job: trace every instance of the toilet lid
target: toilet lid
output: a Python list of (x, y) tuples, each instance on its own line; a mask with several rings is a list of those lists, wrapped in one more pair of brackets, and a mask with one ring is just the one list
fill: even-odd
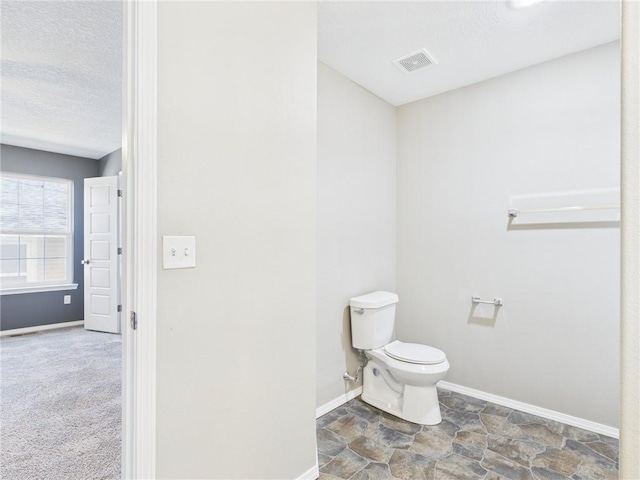
[(421, 344), (405, 343), (399, 341), (394, 341), (384, 347), (386, 354), (395, 359), (411, 363), (422, 364), (436, 364), (444, 362), (446, 360), (446, 356), (444, 352), (436, 348)]

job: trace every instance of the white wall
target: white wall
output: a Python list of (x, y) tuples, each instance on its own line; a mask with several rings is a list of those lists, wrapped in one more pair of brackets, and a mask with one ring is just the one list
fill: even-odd
[[(619, 186), (619, 43), (612, 43), (398, 108), (398, 338), (437, 346), (446, 352), (452, 366), (447, 381), (612, 426), (618, 426), (619, 376), (619, 228), (578, 228), (507, 230), (507, 213), (511, 196)], [(505, 305), (494, 320), (492, 307), (472, 310), (470, 296), (503, 297)]]
[(360, 362), (351, 347), (350, 324), (348, 306), (351, 297), (377, 290), (395, 290), (395, 264), (396, 214), (395, 108), (320, 62), (318, 69), (318, 287), (317, 342), (317, 407), (321, 406), (360, 386), (343, 380), (342, 375), (347, 369), (353, 374)]
[(159, 82), (158, 235), (195, 235), (197, 239), (197, 268), (180, 270), (158, 270), (157, 380), (157, 477), (162, 478), (197, 478), (288, 479), (297, 478), (316, 464), (315, 435), (316, 194), (316, 159), (317, 29), (316, 6), (309, 2), (159, 2)]

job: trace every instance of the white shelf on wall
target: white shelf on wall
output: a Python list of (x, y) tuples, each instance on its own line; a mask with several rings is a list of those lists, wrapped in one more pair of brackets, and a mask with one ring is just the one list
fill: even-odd
[(507, 214), (510, 222), (517, 225), (535, 224), (580, 223), (591, 223), (616, 222), (620, 220), (620, 188), (599, 189), (528, 195), (512, 196)]

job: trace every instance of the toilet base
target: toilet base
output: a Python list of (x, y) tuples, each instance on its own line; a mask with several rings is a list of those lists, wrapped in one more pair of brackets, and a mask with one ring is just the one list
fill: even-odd
[[(438, 425), (442, 420), (437, 392), (436, 385), (422, 386), (415, 386), (394, 382), (392, 378), (388, 382), (380, 372), (382, 366), (378, 365), (376, 361), (370, 361), (364, 369), (363, 382), (363, 392), (361, 399), (365, 402), (377, 408), (407, 421), (424, 425)], [(390, 374), (387, 369), (385, 375)], [(389, 384), (393, 383), (393, 389)]]

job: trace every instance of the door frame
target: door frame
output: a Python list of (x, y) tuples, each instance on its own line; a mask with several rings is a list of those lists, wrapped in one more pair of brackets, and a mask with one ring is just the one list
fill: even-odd
[[(156, 455), (156, 315), (157, 249), (157, 207), (156, 203), (157, 161), (157, 0), (123, 0), (124, 39), (123, 112), (123, 144), (122, 155), (124, 215), (123, 221), (124, 235), (123, 264), (124, 271), (122, 290), (124, 295), (123, 322), (123, 389), (122, 478), (141, 479), (155, 478)], [(131, 311), (136, 313), (137, 329), (133, 329), (130, 320)]]
[[(123, 259), (125, 268), (123, 292), (126, 292), (123, 327), (123, 478), (155, 479), (156, 459), (156, 335), (157, 221), (156, 189), (157, 181), (157, 0), (123, 0), (125, 12), (125, 34), (123, 152), (125, 250)], [(633, 0), (622, 0), (622, 57), (623, 65), (622, 88), (622, 198), (623, 202), (622, 221), (623, 248), (621, 257), (622, 275), (622, 330), (625, 334), (621, 342), (622, 369), (621, 396), (621, 475), (632, 478), (640, 474), (640, 459), (636, 456), (640, 445), (640, 433), (637, 428), (640, 412), (640, 285), (640, 171), (640, 72), (637, 39), (640, 28), (640, 4)], [(126, 316), (132, 311), (137, 313), (138, 329), (133, 332)]]
[(622, 67), (621, 90), (621, 217), (622, 221), (621, 236), (621, 359), (620, 459), (620, 478), (640, 478), (640, 401), (640, 32), (640, 2), (636, 0), (622, 0), (621, 63)]

